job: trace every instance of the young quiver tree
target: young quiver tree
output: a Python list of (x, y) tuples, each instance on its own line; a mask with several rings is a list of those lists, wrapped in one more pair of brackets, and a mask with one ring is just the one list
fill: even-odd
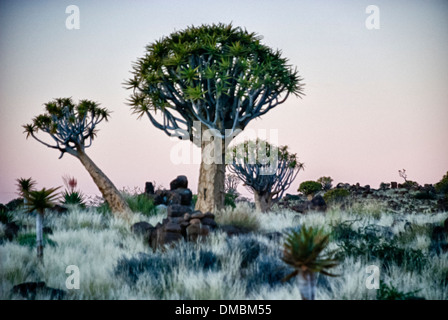
[(271, 207), (273, 203), (281, 198), (285, 190), (289, 187), (296, 177), (299, 171), (305, 166), (297, 160), (297, 155), (289, 152), (287, 146), (277, 147), (264, 140), (257, 139), (256, 141), (246, 141), (231, 148), (227, 152), (227, 162), (229, 171), (239, 177), (250, 191), (254, 193), (256, 209), (262, 212), (267, 212)]
[[(47, 147), (59, 150), (61, 152), (60, 159), (66, 153), (78, 158), (86, 169), (101, 192), (105, 200), (108, 204), (113, 213), (123, 214), (129, 212), (128, 205), (120, 193), (111, 181), (87, 155), (84, 150), (91, 146), (98, 130), (97, 125), (103, 121), (107, 121), (110, 113), (106, 108), (100, 108), (98, 104), (89, 100), (80, 100), (78, 104), (74, 104), (71, 98), (59, 98), (45, 104), (45, 113), (37, 116), (33, 119), (31, 124), (27, 124), (23, 126), (28, 139), (30, 136)], [(39, 131), (46, 133), (52, 138), (52, 143), (44, 141), (36, 136)]]
[(294, 268), (294, 271), (282, 280), (286, 281), (298, 275), (298, 284), (303, 300), (314, 300), (316, 287), (316, 273), (320, 273), (324, 275), (333, 277), (337, 275), (329, 273), (329, 269), (338, 266), (339, 261), (333, 257), (335, 252), (325, 252), (328, 246), (330, 235), (325, 233), (322, 228), (305, 227), (303, 225), (299, 231), (293, 231), (286, 235), (283, 252), (282, 260), (287, 264)]
[(222, 208), (224, 200), (225, 160), (225, 148), (235, 135), (246, 127), (251, 120), (261, 116), (285, 101), (290, 94), (301, 97), (303, 86), (297, 70), (292, 68), (278, 50), (273, 50), (260, 42), (261, 37), (255, 34), (231, 25), (218, 24), (192, 27), (176, 32), (147, 46), (145, 55), (133, 65), (133, 77), (126, 82), (127, 89), (132, 89), (132, 94), (129, 100), (134, 112), (140, 116), (147, 115), (152, 124), (170, 136), (175, 136), (190, 140), (201, 148), (202, 154), (196, 208), (204, 212)]
[(40, 261), (43, 261), (43, 225), (45, 210), (51, 208), (55, 205), (53, 201), (57, 198), (58, 194), (55, 193), (58, 188), (53, 188), (47, 189), (43, 188), (42, 190), (30, 190), (24, 193), (25, 198), (27, 201), (27, 211), (30, 213), (34, 211), (36, 212), (36, 240), (37, 256)]

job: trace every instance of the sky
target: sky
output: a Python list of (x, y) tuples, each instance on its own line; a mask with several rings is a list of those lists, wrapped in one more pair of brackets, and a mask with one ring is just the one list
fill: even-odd
[[(254, 119), (245, 130), (287, 146), (306, 165), (286, 193), (296, 194), (300, 182), (330, 175), (335, 182), (358, 183), (377, 188), (381, 182), (402, 181), (397, 170), (405, 169), (409, 179), (421, 183), (437, 183), (448, 170), (448, 58), (448, 1), (376, 1), (297, 1), (278, 0), (274, 1), (173, 1), (167, 0), (137, 1), (0, 1), (0, 204), (17, 198), (16, 179), (32, 177), (37, 183), (37, 188), (63, 186), (63, 175), (75, 176), (79, 188), (88, 196), (100, 194), (87, 172), (77, 159), (67, 154), (61, 159), (57, 150), (47, 148), (33, 139), (26, 139), (22, 126), (44, 111), (43, 104), (57, 97), (95, 100), (112, 112), (110, 121), (99, 125), (99, 134), (87, 153), (120, 190), (143, 189), (146, 181), (153, 181), (158, 186), (169, 188), (169, 183), (178, 175), (186, 175), (193, 193), (197, 192), (199, 166), (193, 155), (199, 151), (189, 141), (179, 142), (152, 126), (147, 118), (137, 119), (126, 102), (131, 92), (123, 87), (123, 82), (130, 77), (132, 63), (144, 54), (145, 46), (175, 31), (194, 25), (217, 23), (231, 23), (263, 36), (263, 43), (275, 49), (280, 49), (291, 65), (296, 66), (305, 83), (303, 99), (292, 97), (260, 118)], [(79, 29), (68, 29), (65, 22), (71, 15), (65, 9), (72, 4), (79, 8)], [(178, 163), (175, 153), (180, 147), (191, 152), (191, 163)], [(365, 9), (374, 4), (379, 14), (374, 30), (365, 26), (374, 13)], [(249, 195), (241, 185), (238, 190), (245, 195)]]

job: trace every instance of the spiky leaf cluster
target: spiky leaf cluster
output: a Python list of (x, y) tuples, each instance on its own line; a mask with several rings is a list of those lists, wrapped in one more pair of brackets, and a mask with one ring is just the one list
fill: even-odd
[(55, 192), (60, 188), (59, 187), (55, 188), (46, 189), (44, 188), (40, 190), (32, 190), (28, 192), (25, 196), (28, 202), (27, 209), (28, 212), (32, 212), (35, 211), (43, 213), (45, 209), (53, 207), (55, 203), (54, 202), (59, 195)]
[(322, 229), (310, 227), (302, 226), (299, 231), (293, 231), (287, 234), (284, 245), (284, 254), (282, 258), (283, 261), (294, 268), (296, 270), (283, 279), (286, 281), (302, 272), (305, 273), (312, 273), (319, 272), (328, 276), (336, 276), (336, 275), (329, 273), (328, 270), (338, 265), (338, 261), (332, 257), (332, 253), (323, 254), (329, 243), (329, 234), (326, 234)]
[[(110, 113), (107, 109), (99, 107), (99, 104), (90, 100), (80, 100), (78, 104), (74, 103), (71, 98), (59, 98), (44, 104), (46, 112), (33, 118), (32, 123), (23, 126), (28, 137), (32, 137), (48, 147), (61, 150), (61, 158), (65, 152), (75, 155), (77, 150), (82, 150), (91, 146), (92, 142), (96, 135), (97, 131), (96, 126), (104, 120), (107, 121)], [(36, 137), (36, 135), (39, 131), (49, 134), (55, 144), (48, 143)]]
[(249, 189), (259, 194), (270, 194), (273, 200), (279, 199), (295, 179), (299, 171), (303, 169), (304, 164), (299, 161), (296, 154), (289, 152), (287, 146), (277, 147), (264, 140), (256, 139), (255, 141), (247, 140), (239, 144), (228, 149), (226, 153), (226, 163), (229, 170), (240, 178)]
[[(146, 114), (156, 127), (163, 130), (169, 135), (173, 135), (179, 130), (186, 130), (193, 142), (193, 121), (199, 121), (211, 129), (217, 129), (223, 137), (228, 136), (236, 129), (243, 129), (251, 119), (261, 116), (279, 104), (285, 101), (289, 94), (301, 96), (303, 87), (297, 70), (292, 68), (278, 50), (273, 50), (260, 42), (261, 37), (240, 28), (221, 24), (186, 28), (172, 34), (146, 46), (146, 54), (133, 65), (133, 77), (126, 82), (127, 89), (132, 89), (130, 104), (134, 112), (140, 117)], [(160, 110), (164, 120), (157, 120), (154, 114)], [(226, 134), (226, 128), (231, 132)]]

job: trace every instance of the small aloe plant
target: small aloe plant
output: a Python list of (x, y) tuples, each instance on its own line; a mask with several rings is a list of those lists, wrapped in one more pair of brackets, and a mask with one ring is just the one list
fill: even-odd
[(334, 252), (323, 254), (329, 243), (329, 234), (326, 234), (322, 229), (302, 226), (299, 232), (293, 231), (287, 235), (284, 245), (284, 252), (283, 261), (294, 268), (294, 271), (282, 280), (287, 281), (295, 276), (299, 276), (299, 289), (304, 300), (315, 300), (316, 279), (315, 274), (319, 272), (328, 276), (338, 276), (328, 272), (328, 270), (338, 265), (338, 261), (332, 257)]
[(59, 196), (54, 192), (60, 187), (54, 188), (38, 190), (32, 190), (28, 191), (25, 195), (27, 202), (27, 211), (30, 213), (36, 210), (36, 236), (37, 256), (40, 261), (43, 261), (43, 222), (45, 210), (54, 206), (54, 200)]

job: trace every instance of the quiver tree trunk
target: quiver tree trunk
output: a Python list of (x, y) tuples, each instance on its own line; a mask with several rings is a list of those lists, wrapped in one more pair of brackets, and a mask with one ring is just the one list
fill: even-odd
[(303, 300), (315, 300), (316, 278), (316, 276), (314, 272), (300, 272), (297, 278), (298, 280), (299, 289)]
[(272, 195), (268, 193), (260, 193), (254, 192), (254, 198), (255, 202), (256, 210), (262, 212), (268, 212), (272, 205)]
[(201, 161), (198, 186), (198, 198), (196, 204), (195, 209), (204, 212), (214, 212), (223, 208), (224, 207), (225, 189), (225, 149), (226, 151), (225, 141), (219, 137), (210, 135), (212, 130), (207, 130), (208, 128), (203, 125), (202, 128), (201, 153), (202, 157)]
[(111, 181), (99, 168), (84, 152), (77, 150), (77, 156), (86, 169), (101, 192), (103, 197), (108, 204), (112, 212), (126, 217), (130, 210), (124, 198), (123, 197)]
[(41, 261), (43, 261), (43, 226), (44, 212), (36, 212), (36, 238), (37, 258)]

